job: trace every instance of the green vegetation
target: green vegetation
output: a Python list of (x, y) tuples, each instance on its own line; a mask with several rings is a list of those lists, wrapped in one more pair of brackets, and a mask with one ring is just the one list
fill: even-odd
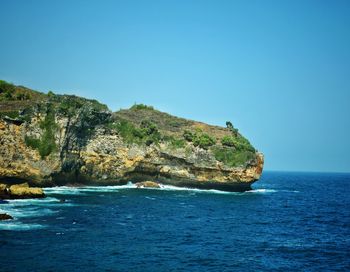
[(238, 150), (245, 150), (253, 152), (255, 152), (255, 150), (254, 148), (247, 139), (242, 136), (235, 137), (233, 136), (224, 136), (221, 140), (222, 145), (231, 147), (235, 147)]
[(158, 130), (156, 125), (152, 122), (148, 120), (143, 120), (140, 125), (142, 130), (145, 135), (150, 135), (156, 133), (158, 133)]
[(124, 140), (128, 143), (133, 143), (150, 145), (154, 143), (158, 144), (161, 139), (161, 135), (156, 125), (150, 121), (146, 120), (142, 120), (140, 127), (135, 127), (132, 123), (125, 120), (120, 121), (120, 122), (109, 125), (110, 128), (115, 129)]
[(0, 101), (18, 101), (29, 100), (31, 97), (30, 93), (24, 88), (22, 87), (17, 87), (14, 85), (3, 80), (0, 80)]
[(233, 167), (244, 166), (246, 163), (255, 158), (255, 153), (251, 151), (247, 150), (235, 150), (234, 148), (226, 147), (214, 147), (213, 149), (214, 155), (217, 160), (222, 162), (226, 165), (230, 167)]
[(57, 124), (55, 122), (55, 115), (52, 104), (49, 104), (48, 107), (47, 113), (44, 120), (40, 123), (40, 127), (43, 131), (43, 133), (41, 139), (37, 139), (32, 137), (25, 136), (25, 142), (27, 146), (31, 147), (38, 150), (41, 157), (44, 158), (49, 155), (57, 149), (57, 147), (55, 141), (55, 133), (57, 128)]
[(29, 111), (27, 111), (24, 115), (22, 111), (21, 115), (20, 112), (17, 110), (14, 111), (6, 111), (0, 112), (0, 118), (9, 117), (9, 118), (17, 120), (22, 121), (30, 122), (31, 118), (31, 112)]
[(183, 132), (183, 136), (185, 140), (189, 142), (193, 142), (194, 138), (195, 138), (195, 134), (188, 130), (186, 130)]
[(156, 125), (152, 122), (148, 120), (143, 120), (141, 123), (141, 127), (142, 128), (138, 129), (141, 133), (140, 132), (141, 138), (143, 138), (145, 141), (146, 145), (149, 145), (153, 143), (159, 143), (160, 139), (161, 139), (161, 135)]
[(5, 96), (6, 97), (11, 98), (13, 93), (15, 92), (15, 85), (14, 85), (3, 80), (0, 80), (0, 94)]
[(173, 135), (178, 138), (182, 138), (183, 131), (192, 125), (193, 121), (188, 120), (183, 118), (176, 117), (164, 112), (162, 112), (150, 106), (141, 104), (135, 105), (128, 109), (121, 110), (113, 114), (115, 120), (126, 120), (137, 126), (141, 120), (150, 120), (157, 125), (158, 130), (164, 135)]
[(198, 130), (194, 133), (188, 130), (185, 130), (183, 134), (184, 139), (188, 141), (193, 143), (196, 146), (198, 146), (204, 149), (206, 149), (211, 146), (216, 144), (216, 139), (207, 134), (200, 130)]
[(214, 138), (209, 135), (205, 133), (199, 133), (201, 134), (196, 134), (196, 136), (194, 140), (193, 139), (193, 144), (196, 146), (198, 146), (204, 149), (206, 149), (211, 146), (215, 144), (216, 142), (215, 138)]
[(230, 136), (224, 136), (221, 140), (222, 145), (229, 146), (233, 147), (233, 145), (234, 147), (236, 142), (234, 137)]
[(186, 143), (184, 139), (173, 137), (175, 136), (164, 136), (163, 139), (163, 141), (168, 142), (171, 148), (175, 149), (184, 148), (186, 145)]
[(153, 106), (149, 106), (144, 104), (136, 104), (136, 103), (129, 109), (134, 110), (154, 110), (154, 107)]
[(9, 111), (5, 112), (0, 112), (0, 117), (4, 117), (6, 116), (13, 119), (17, 119), (19, 116), (19, 112), (17, 111)]
[(73, 117), (78, 109), (83, 106), (83, 102), (78, 99), (75, 99), (75, 97), (63, 97), (60, 99), (60, 103), (58, 105), (58, 113), (62, 114), (68, 117)]
[(232, 122), (228, 121), (226, 121), (226, 127), (231, 130), (232, 128), (233, 130), (233, 126)]
[(33, 137), (27, 136), (25, 136), (25, 142), (27, 146), (32, 148), (35, 149), (39, 149), (40, 147), (40, 143), (41, 143), (40, 139), (37, 139)]
[(80, 108), (82, 108), (85, 104), (89, 104), (91, 106), (92, 110), (97, 112), (109, 110), (107, 106), (98, 102), (97, 100), (93, 100), (87, 99), (72, 95), (56, 95), (50, 91), (48, 94), (49, 98), (50, 96), (51, 101), (55, 102), (59, 105), (57, 109), (59, 113), (64, 115), (70, 117), (74, 116)]
[(57, 124), (55, 122), (55, 114), (53, 108), (49, 104), (47, 113), (44, 120), (40, 123), (41, 130), (42, 128), (44, 132), (41, 141), (40, 145), (39, 152), (42, 158), (46, 157), (47, 156), (51, 153), (56, 150), (55, 136), (55, 132), (57, 128)]
[(234, 136), (238, 136), (238, 130), (236, 127), (235, 129), (233, 125), (230, 121), (226, 121), (226, 127), (232, 132)]

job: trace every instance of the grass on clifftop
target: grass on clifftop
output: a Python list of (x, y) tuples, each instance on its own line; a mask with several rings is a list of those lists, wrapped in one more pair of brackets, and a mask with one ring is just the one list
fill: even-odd
[(233, 167), (245, 166), (250, 161), (255, 158), (255, 150), (248, 140), (241, 135), (231, 122), (226, 121), (226, 128), (223, 127), (213, 126), (199, 122), (177, 117), (171, 115), (157, 110), (150, 106), (140, 104), (136, 104), (129, 109), (117, 111), (114, 115), (114, 119), (118, 125), (116, 129), (121, 136), (129, 143), (136, 143), (140, 144), (144, 143), (144, 133), (142, 132), (141, 125), (142, 122), (149, 121), (153, 123), (159, 133), (156, 142), (160, 141), (167, 142), (173, 149), (184, 148), (188, 145), (198, 146), (211, 152), (217, 160), (223, 162), (226, 166)]
[(208, 134), (203, 132), (201, 129), (196, 129), (196, 130), (193, 134), (191, 131), (187, 130), (184, 131), (183, 136), (187, 141), (192, 142), (194, 146), (198, 146), (204, 149), (208, 149), (207, 148), (216, 144), (216, 139)]
[(110, 128), (116, 130), (123, 139), (128, 143), (144, 144), (149, 145), (153, 143), (158, 144), (161, 139), (161, 135), (156, 125), (149, 121), (142, 121), (139, 127), (135, 126), (130, 122), (123, 119), (121, 122), (115, 123), (109, 125)]
[(35, 102), (36, 103), (44, 99), (45, 99), (46, 95), (42, 93), (32, 90), (22, 86), (17, 86), (11, 83), (9, 83), (3, 80), (0, 80), (0, 111), (8, 111), (22, 109), (31, 105)]

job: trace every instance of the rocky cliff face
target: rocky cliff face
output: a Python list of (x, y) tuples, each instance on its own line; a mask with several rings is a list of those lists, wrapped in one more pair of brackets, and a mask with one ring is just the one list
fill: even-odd
[[(228, 121), (227, 128), (212, 126), (206, 124), (172, 116), (144, 105), (135, 105), (129, 109), (113, 113), (105, 106), (93, 100), (89, 100), (74, 96), (62, 96), (51, 93), (47, 95), (2, 82), (0, 86), (0, 181), (10, 183), (25, 181), (36, 186), (47, 186), (73, 184), (123, 184), (129, 181), (136, 182), (150, 180), (166, 184), (203, 188), (211, 188), (238, 191), (248, 190), (251, 184), (260, 177), (263, 167), (263, 155), (257, 152), (243, 136)], [(20, 100), (15, 96), (20, 91), (26, 95), (26, 99)]]

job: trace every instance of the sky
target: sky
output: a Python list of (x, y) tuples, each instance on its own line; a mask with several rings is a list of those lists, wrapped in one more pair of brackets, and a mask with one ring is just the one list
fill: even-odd
[(287, 1), (223, 1), (218, 0), (106, 1), (32, 1), (1, 0), (0, 33), (0, 78), (18, 85), (23, 85), (40, 91), (73, 94), (96, 99), (106, 104), (113, 110), (129, 107), (135, 103), (143, 103), (178, 116), (223, 126), (228, 119), (260, 151), (265, 154), (265, 170), (340, 172), (350, 172), (350, 1), (299, 0)]

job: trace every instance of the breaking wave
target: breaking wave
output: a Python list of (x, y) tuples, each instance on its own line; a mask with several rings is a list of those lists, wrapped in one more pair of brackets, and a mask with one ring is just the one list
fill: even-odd
[(56, 187), (44, 188), (45, 194), (49, 195), (53, 194), (74, 195), (86, 195), (86, 193), (102, 192), (117, 192), (121, 190), (130, 189), (154, 190), (173, 191), (187, 191), (197, 193), (227, 194), (232, 195), (240, 195), (248, 193), (260, 194), (273, 193), (277, 192), (277, 190), (271, 189), (254, 189), (249, 191), (243, 192), (235, 192), (225, 191), (213, 189), (201, 189), (185, 187), (179, 187), (171, 185), (166, 185), (160, 184), (160, 188), (137, 188), (136, 184), (130, 182), (126, 183), (128, 184), (123, 185), (101, 186), (88, 186), (76, 187), (66, 186)]
[(12, 221), (4, 221), (0, 222), (0, 230), (4, 230), (19, 231), (31, 230), (38, 229), (42, 229), (46, 227), (45, 225), (39, 224), (28, 224), (17, 221), (10, 220)]

